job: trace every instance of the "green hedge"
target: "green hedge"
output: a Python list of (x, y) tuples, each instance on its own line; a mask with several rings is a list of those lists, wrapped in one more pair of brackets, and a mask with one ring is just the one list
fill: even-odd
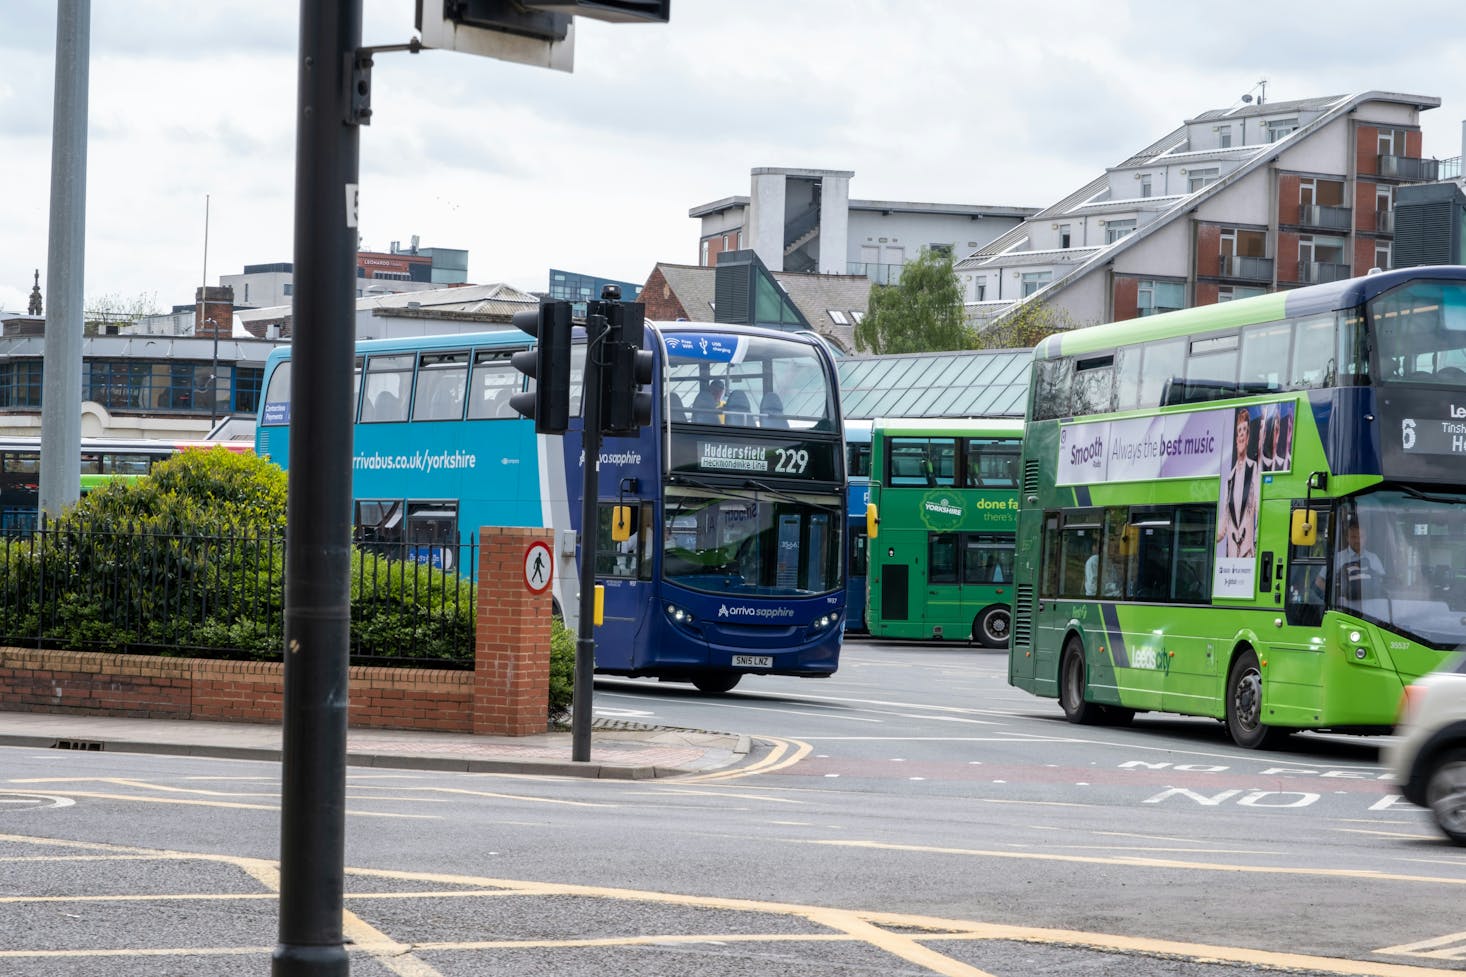
[[(0, 541), (0, 636), (37, 637), (78, 649), (219, 657), (279, 659), (282, 643), (286, 475), (262, 458), (218, 448), (185, 451), (154, 467), (149, 477), (103, 485), (47, 527), (43, 555), (40, 535)], [(475, 587), (472, 581), (415, 562), (389, 559), (354, 546), (351, 554), (352, 646), (375, 659), (443, 660), (471, 664), (475, 653)], [(575, 639), (556, 618), (552, 626), (549, 713), (563, 713), (570, 703)]]

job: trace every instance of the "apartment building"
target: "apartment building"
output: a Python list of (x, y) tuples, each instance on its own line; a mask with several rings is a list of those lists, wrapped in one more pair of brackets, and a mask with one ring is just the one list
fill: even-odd
[(1373, 267), (1392, 267), (1395, 196), (1400, 187), (1437, 180), (1440, 163), (1423, 155), (1419, 113), (1440, 106), (1438, 97), (1371, 91), (1366, 93), (1276, 102), (1246, 100), (1231, 108), (1203, 112), (958, 262), (955, 269), (965, 290), (970, 319), (991, 322), (1030, 303), (1042, 302), (1079, 324), (1121, 320), (1363, 274)]

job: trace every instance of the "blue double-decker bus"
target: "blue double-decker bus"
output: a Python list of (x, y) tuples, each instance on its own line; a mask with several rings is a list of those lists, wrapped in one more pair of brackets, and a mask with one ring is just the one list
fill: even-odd
[[(707, 694), (728, 691), (747, 673), (823, 677), (837, 668), (846, 603), (844, 438), (834, 360), (818, 337), (735, 325), (647, 322), (646, 346), (657, 350), (652, 423), (633, 437), (605, 438), (598, 459), (599, 504), (596, 579), (604, 588), (603, 622), (595, 629), (597, 672), (690, 682)], [(554, 604), (573, 633), (578, 627), (583, 440), (579, 417), (585, 344), (579, 328), (572, 358), (570, 430), (563, 436), (541, 436), (508, 405), (524, 385), (509, 356), (533, 344), (520, 330), (358, 343), (352, 487), (358, 541), (453, 570), (480, 526), (541, 526), (554, 534)], [(289, 460), (290, 352), (279, 349), (267, 360), (256, 450), (283, 465)]]

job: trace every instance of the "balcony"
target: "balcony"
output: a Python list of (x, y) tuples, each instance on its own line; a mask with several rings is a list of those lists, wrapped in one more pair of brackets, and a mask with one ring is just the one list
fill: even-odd
[(883, 263), (847, 262), (847, 274), (855, 276), (864, 275), (868, 277), (873, 285), (886, 285), (898, 283), (905, 264), (897, 263)]
[(1440, 161), (1439, 174), (1439, 179), (1444, 180), (1459, 179), (1462, 175), (1462, 156), (1457, 156)]
[(1382, 234), (1394, 234), (1394, 218), (1393, 211), (1389, 209), (1378, 209), (1376, 212), (1376, 232)]
[(1273, 275), (1273, 259), (1264, 257), (1221, 255), (1219, 267), (1218, 277), (1271, 283)]
[(1351, 265), (1326, 262), (1300, 262), (1298, 278), (1300, 283), (1315, 284), (1345, 280), (1352, 276), (1352, 270)]
[(1312, 228), (1346, 232), (1351, 229), (1352, 208), (1320, 205), (1302, 205), (1299, 212), (1299, 225)]
[(1436, 182), (1439, 178), (1440, 164), (1438, 160), (1386, 155), (1381, 155), (1377, 157), (1378, 169), (1378, 176), (1410, 182)]

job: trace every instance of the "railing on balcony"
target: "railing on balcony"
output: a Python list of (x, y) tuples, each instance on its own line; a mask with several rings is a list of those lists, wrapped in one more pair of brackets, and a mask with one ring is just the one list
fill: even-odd
[(881, 263), (847, 262), (847, 273), (856, 276), (863, 275), (869, 278), (872, 284), (886, 285), (898, 283), (905, 264), (897, 263)]
[(1439, 179), (1440, 161), (1433, 159), (1424, 159), (1381, 154), (1378, 158), (1378, 174), (1383, 177), (1415, 182), (1433, 182)]
[(1376, 229), (1377, 233), (1386, 234), (1394, 234), (1394, 215), (1392, 210), (1381, 208), (1376, 211)]
[(1264, 257), (1222, 255), (1220, 259), (1219, 277), (1252, 281), (1271, 282), (1273, 275), (1273, 259)]
[(1458, 179), (1463, 175), (1462, 160), (1462, 156), (1457, 156), (1440, 161), (1438, 178), (1442, 180)]
[(1325, 283), (1343, 280), (1352, 276), (1351, 266), (1347, 264), (1324, 262), (1299, 262), (1299, 282), (1304, 283)]
[(1300, 207), (1299, 221), (1300, 225), (1316, 228), (1340, 231), (1348, 231), (1351, 227), (1352, 208), (1320, 205), (1304, 205)]

